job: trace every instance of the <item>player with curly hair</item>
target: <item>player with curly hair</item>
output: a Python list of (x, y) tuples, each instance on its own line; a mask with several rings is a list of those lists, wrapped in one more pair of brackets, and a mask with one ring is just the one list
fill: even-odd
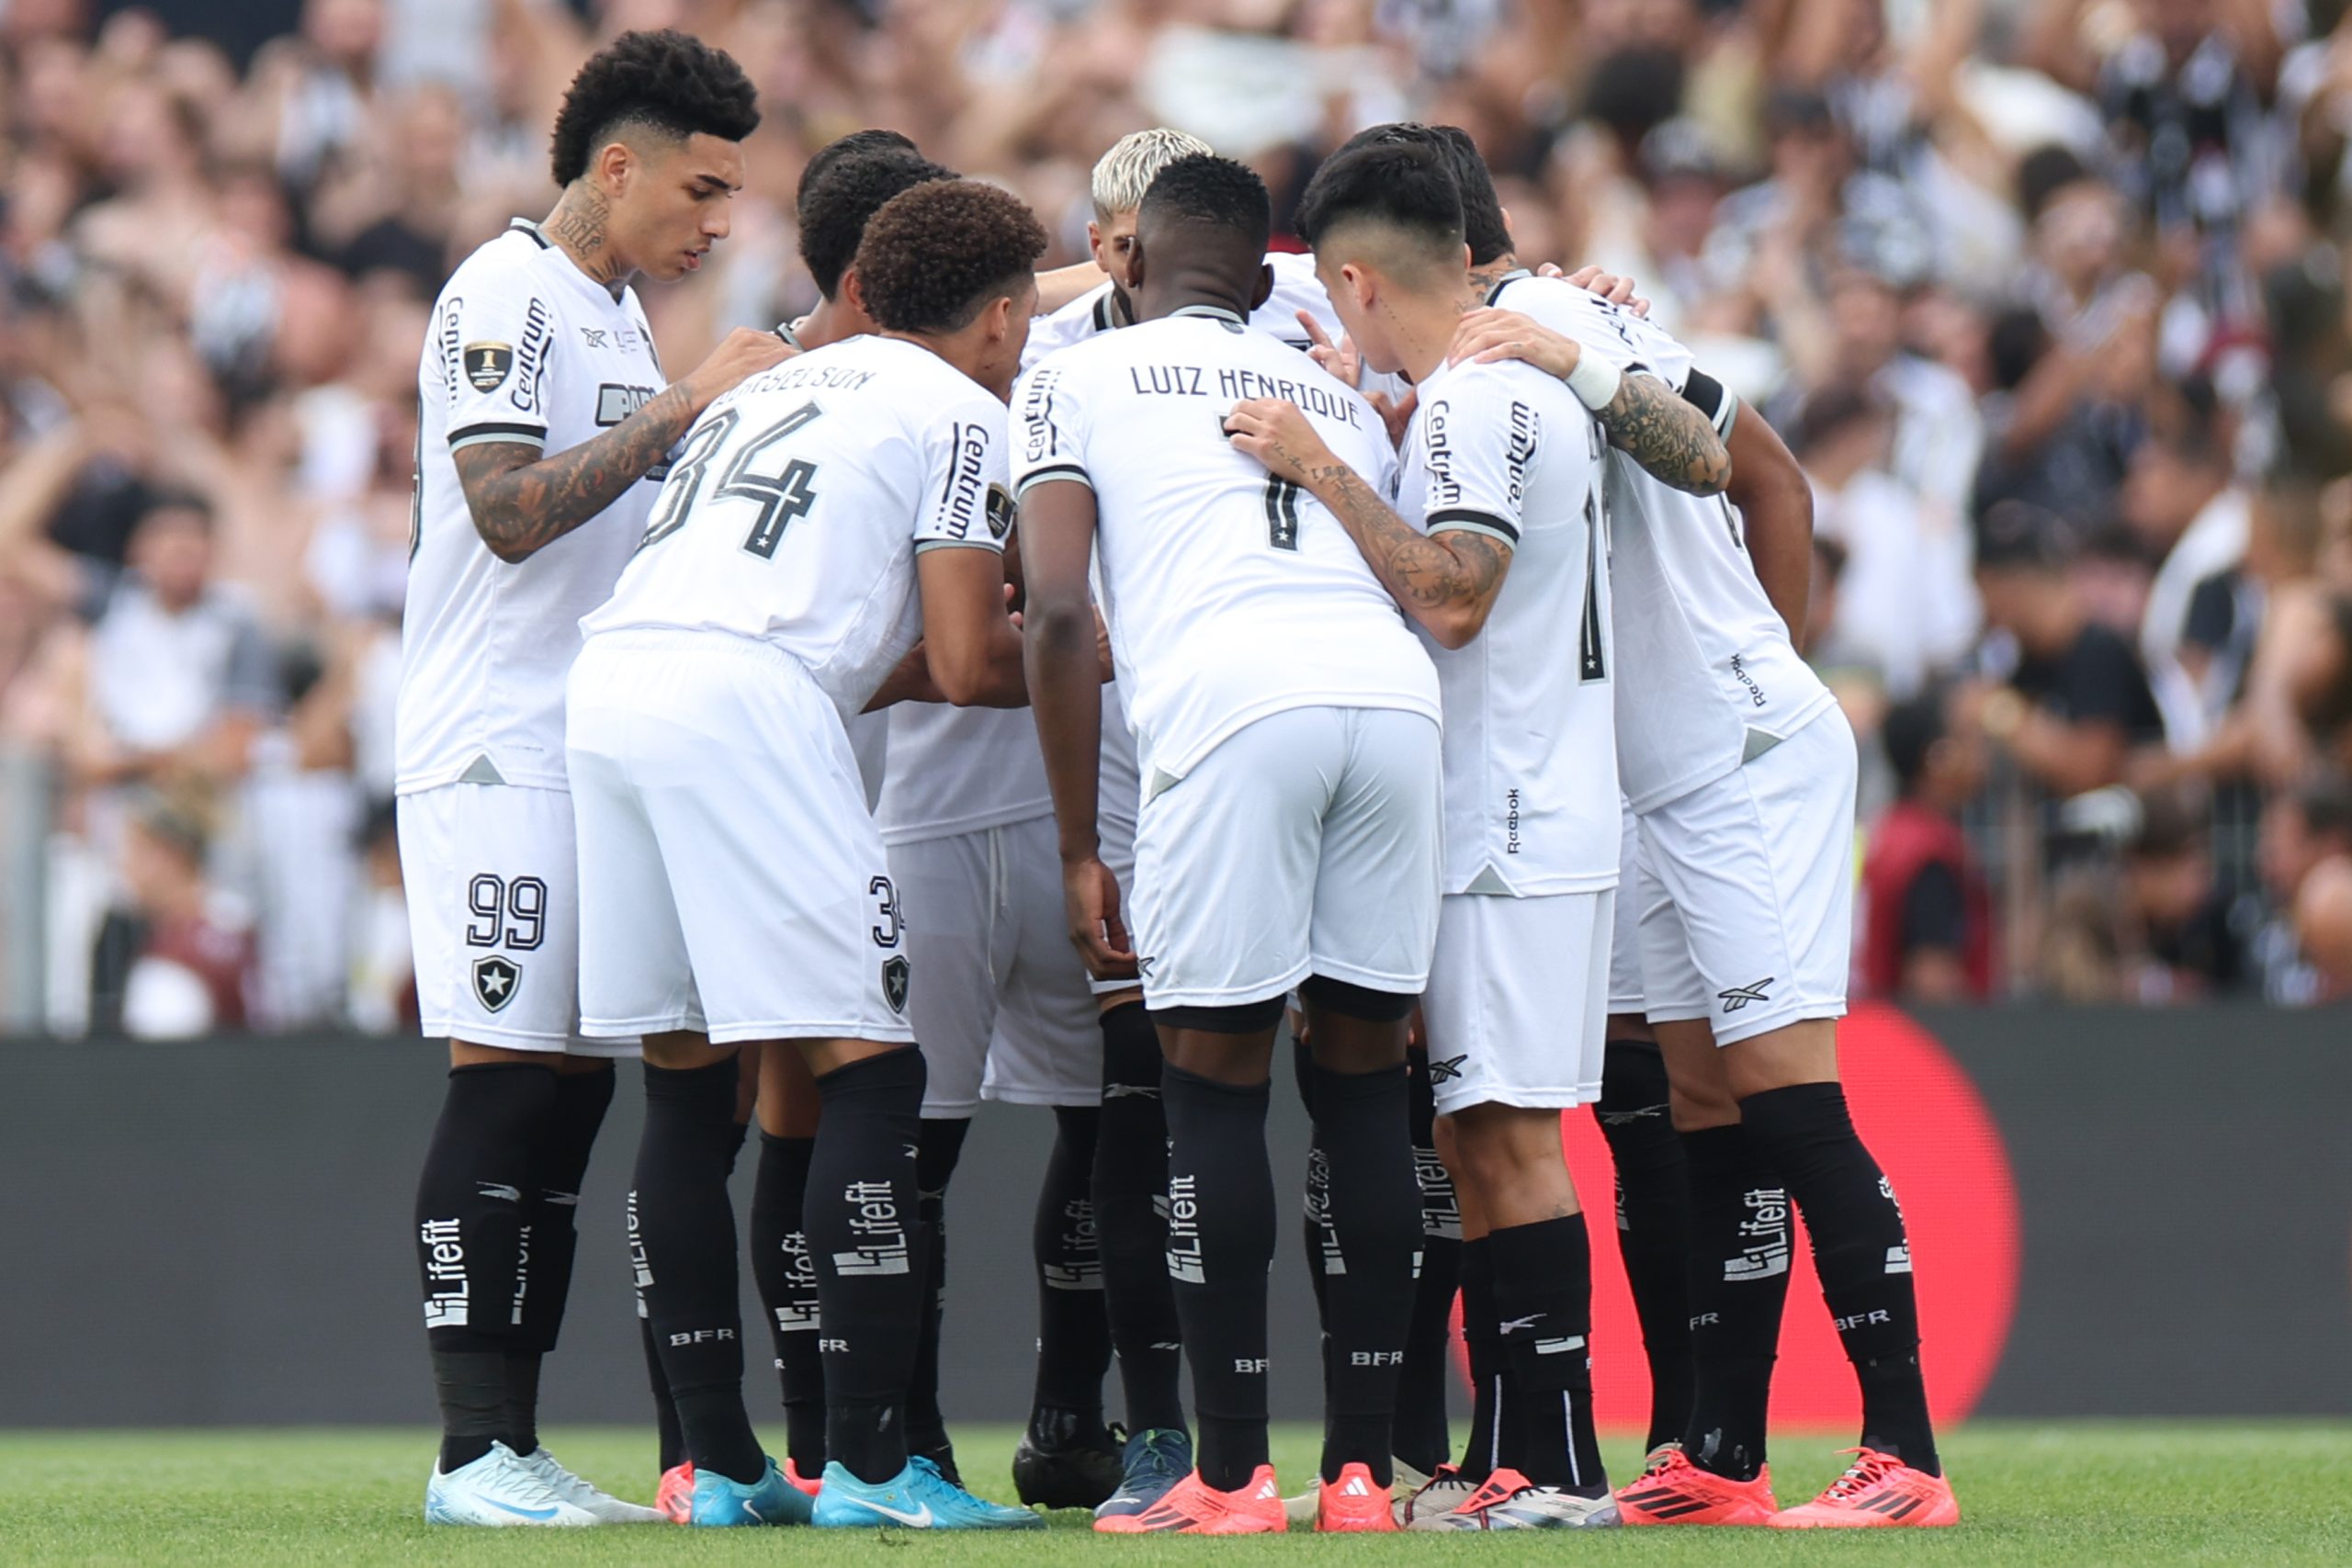
[[(870, 221), (855, 264), (876, 331), (818, 349), (754, 378), (713, 405), (689, 434), (614, 596), (582, 622), (586, 640), (568, 689), (567, 760), (580, 814), (582, 1029), (592, 1038), (642, 1037), (649, 1092), (633, 1243), (695, 1470), (693, 1524), (972, 1529), (1035, 1528), (1038, 1516), (978, 1501), (908, 1448), (905, 1408), (924, 1289), (916, 1157), (926, 1071), (906, 1013), (915, 976), (898, 895), (846, 736), (849, 716), (905, 698), (1003, 706), (1025, 701), (1018, 627), (1007, 614), (1001, 549), (1012, 525), (1004, 403), (1025, 339), (1045, 231), (1017, 198), (978, 183), (933, 180), (898, 195)], [(708, 1266), (736, 1247), (727, 1184), (740, 1049), (797, 1050), (811, 1071), (820, 1106), (803, 1214), (806, 1251), (815, 1260), (830, 1459), (813, 1505), (764, 1453), (744, 1410), (735, 1273)]]
[(537, 1446), (535, 1412), (540, 1361), (556, 1342), (573, 1258), (575, 1198), (614, 1087), (610, 1057), (635, 1053), (631, 1041), (583, 1042), (577, 1032), (577, 906), (572, 807), (563, 761), (565, 676), (579, 647), (578, 617), (605, 599), (641, 535), (670, 449), (710, 401), (790, 352), (773, 333), (737, 333), (684, 379), (666, 385), (630, 277), (679, 278), (729, 230), (729, 204), (744, 179), (741, 141), (759, 122), (752, 86), (731, 58), (683, 34), (627, 33), (581, 68), (554, 129), (553, 171), (563, 193), (544, 223), (516, 222), (462, 263), (437, 299), (421, 364), (418, 472), (397, 714), (399, 829), (425, 1036), (449, 1039), (451, 1074), (417, 1192), (414, 1230), (443, 1438), (425, 1507), (435, 1522), (511, 1526), (637, 1522), (655, 1516), (589, 1487)]

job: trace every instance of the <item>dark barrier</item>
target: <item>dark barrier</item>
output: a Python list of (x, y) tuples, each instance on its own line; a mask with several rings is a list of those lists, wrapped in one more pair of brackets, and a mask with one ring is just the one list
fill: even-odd
[[(1908, 1019), (1881, 1009), (1849, 1023), (1848, 1068), (1859, 1121), (1880, 1151), (1913, 1224), (1931, 1379), (1948, 1416), (2352, 1414), (2352, 1047), (2340, 1015), (2238, 1010), (1985, 1010)], [(178, 1046), (0, 1044), (0, 1191), (6, 1192), (8, 1281), (0, 1301), (0, 1426), (425, 1421), (431, 1414), (409, 1231), (413, 1181), (442, 1087), (437, 1046), (320, 1040)], [(1025, 1409), (1032, 1365), (1029, 1206), (1051, 1131), (1047, 1112), (989, 1106), (978, 1120), (952, 1194), (945, 1403), (952, 1419), (1013, 1419)], [(637, 1131), (635, 1068), (623, 1066), (624, 1085), (582, 1201), (579, 1280), (546, 1399), (552, 1420), (642, 1421), (648, 1407), (620, 1239), (620, 1201)], [(1792, 1295), (1778, 1414), (1791, 1420), (1842, 1420), (1848, 1382), (1807, 1273)], [(1316, 1409), (1315, 1327), (1289, 1215), (1275, 1278), (1275, 1410), (1303, 1417)], [(1606, 1283), (1594, 1337), (1605, 1416), (1638, 1416), (1638, 1348), (1615, 1280)], [(1304, 1122), (1290, 1095), (1278, 1092), (1272, 1127), (1284, 1181), (1303, 1164)], [(1606, 1175), (1588, 1127), (1575, 1126), (1574, 1160), (1606, 1229)], [(756, 1305), (746, 1301), (757, 1411), (773, 1407)]]

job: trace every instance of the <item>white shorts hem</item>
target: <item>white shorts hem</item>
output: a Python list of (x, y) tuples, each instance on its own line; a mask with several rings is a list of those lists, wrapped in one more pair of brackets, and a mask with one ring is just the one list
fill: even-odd
[(1753, 1020), (1738, 1020), (1727, 1024), (1718, 1024), (1713, 1027), (1714, 1042), (1719, 1049), (1804, 1022), (1838, 1021), (1846, 1016), (1848, 1010), (1843, 1000), (1835, 1003), (1816, 1002), (1798, 1004)]
[(428, 1041), (442, 1040), (515, 1050), (559, 1053), (568, 1051), (577, 1038), (568, 1032), (560, 1033), (513, 1030), (481, 1025), (471, 1021), (430, 1018), (420, 1021), (420, 1035)]
[(1310, 958), (1309, 968), (1310, 975), (1394, 995), (1419, 997), (1427, 990), (1429, 975), (1426, 969), (1417, 976), (1406, 976), (1373, 971), (1348, 964)]
[(1175, 992), (1154, 992), (1148, 984), (1144, 987), (1146, 1006), (1153, 1011), (1180, 1007), (1220, 1008), (1246, 1006), (1289, 995), (1313, 970), (1309, 964), (1302, 964), (1289, 976), (1248, 986), (1217, 990), (1192, 988)]
[(1450, 1115), (1483, 1105), (1496, 1105), (1532, 1110), (1570, 1110), (1597, 1103), (1602, 1090), (1599, 1082), (1565, 1089), (1498, 1086), (1488, 1088), (1475, 1087), (1452, 1097), (1441, 1089), (1433, 1095), (1437, 1115)]
[(707, 1033), (705, 1020), (686, 1015), (669, 1015), (626, 1021), (582, 1020), (580, 1033), (592, 1041), (609, 1042), (626, 1039), (632, 1040), (650, 1034), (681, 1032)]
[(754, 1022), (712, 1026), (707, 1032), (712, 1044), (740, 1043), (770, 1040), (816, 1040), (837, 1039), (896, 1044), (916, 1043), (913, 1030), (906, 1025), (880, 1026), (870, 1021)]
[(983, 1088), (980, 1094), (981, 1100), (1013, 1105), (1079, 1109), (1092, 1108), (1100, 1104), (1100, 1090), (1081, 1091), (1070, 1089), (1028, 1088), (1009, 1088), (990, 1084)]

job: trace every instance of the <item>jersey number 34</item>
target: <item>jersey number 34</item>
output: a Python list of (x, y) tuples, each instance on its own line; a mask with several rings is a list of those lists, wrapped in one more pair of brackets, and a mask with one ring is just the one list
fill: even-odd
[[(738, 446), (712, 497), (713, 501), (746, 500), (758, 507), (741, 548), (763, 559), (772, 559), (789, 525), (808, 513), (819, 496), (813, 486), (817, 465), (796, 457), (774, 474), (757, 471), (766, 452), (822, 415), (823, 411), (813, 401), (801, 406)], [(639, 549), (649, 548), (684, 527), (698, 502), (710, 468), (741, 423), (740, 410), (729, 407), (694, 429), (673, 466)]]

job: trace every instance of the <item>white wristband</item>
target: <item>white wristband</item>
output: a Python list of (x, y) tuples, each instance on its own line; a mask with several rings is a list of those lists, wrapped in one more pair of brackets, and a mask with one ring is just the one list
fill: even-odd
[(1580, 354), (1577, 364), (1565, 379), (1566, 385), (1590, 411), (1598, 412), (1608, 408), (1617, 396), (1622, 381), (1622, 374), (1613, 364), (1588, 350)]

